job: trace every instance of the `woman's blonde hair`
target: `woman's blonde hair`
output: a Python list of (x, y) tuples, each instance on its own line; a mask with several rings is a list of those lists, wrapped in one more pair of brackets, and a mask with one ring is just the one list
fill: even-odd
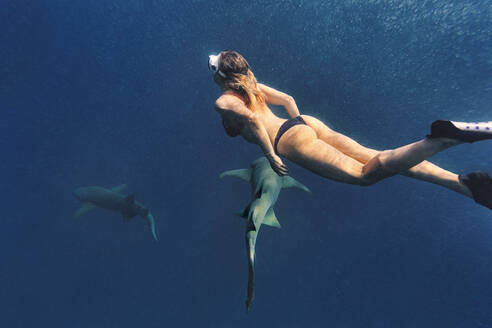
[(235, 51), (224, 50), (220, 55), (219, 70), (223, 72), (226, 76), (221, 78), (225, 85), (225, 87), (235, 92), (242, 97), (245, 102), (245, 104), (250, 110), (255, 111), (256, 108), (255, 104), (264, 104), (266, 99), (265, 94), (259, 89), (256, 78), (252, 72), (248, 63), (243, 56)]

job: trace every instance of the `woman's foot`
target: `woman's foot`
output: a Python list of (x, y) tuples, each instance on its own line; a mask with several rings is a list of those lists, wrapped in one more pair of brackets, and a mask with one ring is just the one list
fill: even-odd
[(459, 176), (459, 180), (467, 186), (470, 190), (472, 194), (474, 199), (477, 203), (486, 207), (492, 210), (492, 178), (488, 173), (484, 172), (477, 171), (469, 174)]
[(486, 122), (458, 122), (443, 120), (437, 120), (431, 124), (431, 134), (427, 136), (430, 138), (449, 138), (470, 143), (481, 140), (492, 139), (492, 121)]

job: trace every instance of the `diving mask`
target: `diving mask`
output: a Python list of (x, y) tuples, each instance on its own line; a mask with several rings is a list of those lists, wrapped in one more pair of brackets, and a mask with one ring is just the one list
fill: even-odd
[(211, 71), (215, 73), (218, 73), (221, 77), (225, 78), (227, 76), (223, 72), (219, 70), (219, 56), (217, 55), (210, 55), (209, 58), (208, 66)]

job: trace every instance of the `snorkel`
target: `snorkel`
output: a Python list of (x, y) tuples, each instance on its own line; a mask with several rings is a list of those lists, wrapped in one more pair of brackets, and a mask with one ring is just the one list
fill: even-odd
[(226, 78), (226, 74), (223, 72), (219, 70), (219, 55), (209, 55), (209, 59), (208, 64), (209, 70), (210, 70), (214, 73), (218, 73), (222, 78)]

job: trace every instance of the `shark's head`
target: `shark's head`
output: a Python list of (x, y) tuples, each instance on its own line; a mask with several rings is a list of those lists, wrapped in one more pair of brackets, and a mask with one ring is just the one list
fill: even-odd
[(253, 177), (262, 178), (269, 178), (267, 177), (275, 178), (279, 178), (279, 176), (275, 173), (266, 157), (262, 156), (251, 163), (252, 175)]
[(265, 156), (262, 156), (252, 162), (251, 165), (252, 168), (260, 166), (265, 166), (266, 164), (269, 168), (270, 165), (269, 162)]

